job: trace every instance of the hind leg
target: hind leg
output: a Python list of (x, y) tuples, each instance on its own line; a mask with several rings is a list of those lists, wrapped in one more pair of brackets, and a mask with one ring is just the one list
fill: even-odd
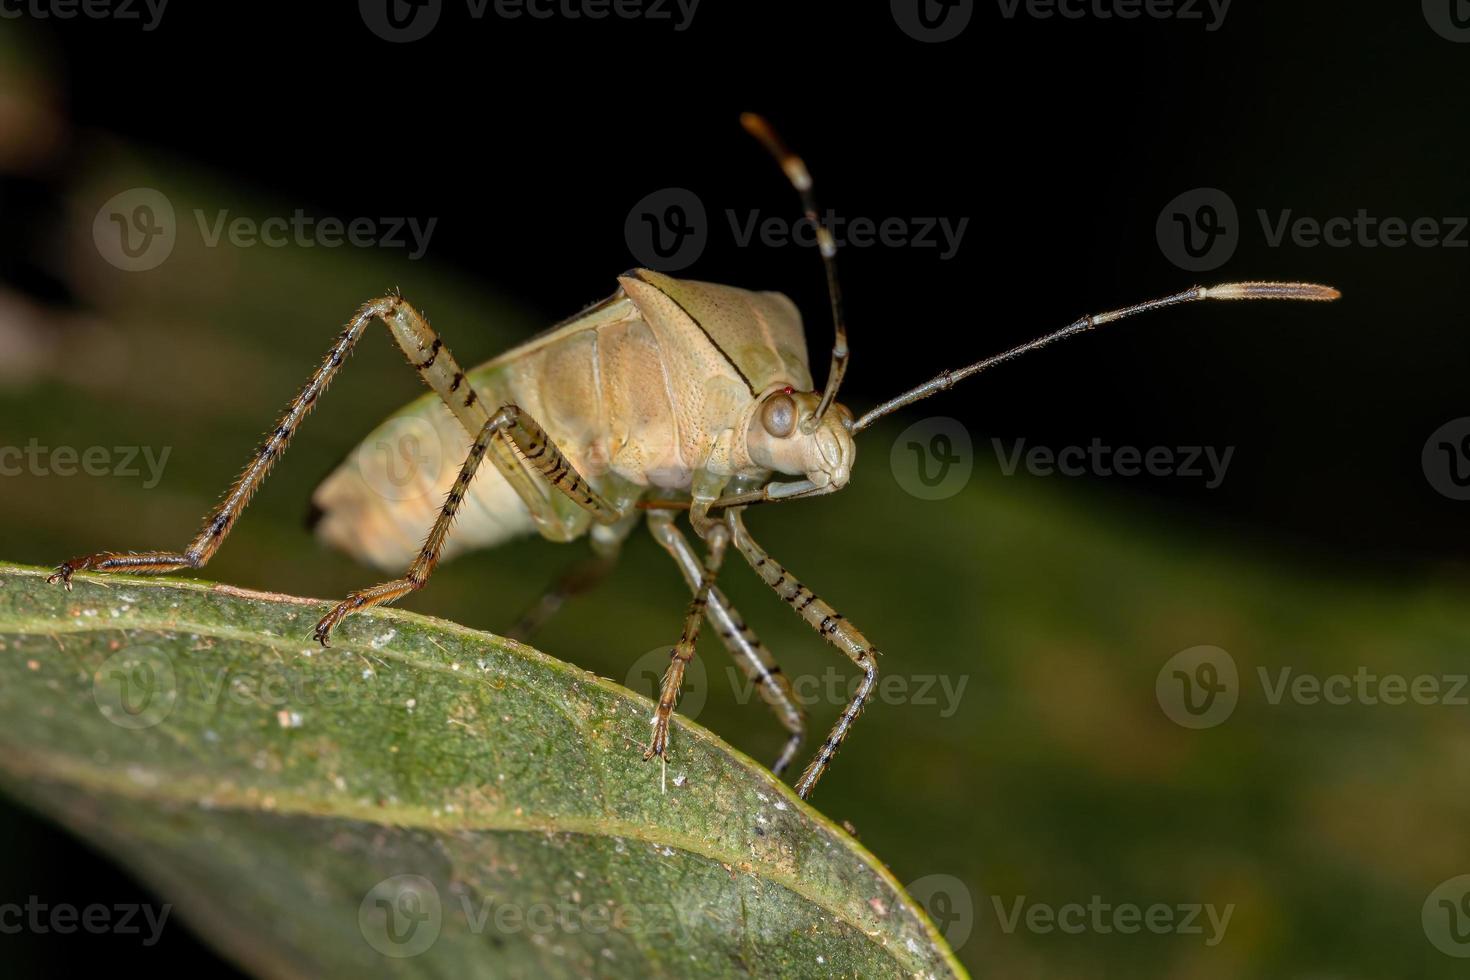
[(61, 582), (69, 589), (73, 574), (80, 571), (119, 572), (141, 574), (166, 574), (184, 569), (200, 569), (212, 558), (299, 428), (330, 385), (372, 320), (381, 320), (417, 372), (440, 397), (470, 433), (478, 432), (489, 419), (486, 408), (478, 403), (457, 363), (424, 317), (396, 293), (365, 303), (354, 315), (303, 388), (290, 403), (263, 444), (256, 450), (219, 505), (207, 516), (199, 533), (184, 550), (129, 553), (102, 551), (74, 558), (59, 565), (47, 582)]

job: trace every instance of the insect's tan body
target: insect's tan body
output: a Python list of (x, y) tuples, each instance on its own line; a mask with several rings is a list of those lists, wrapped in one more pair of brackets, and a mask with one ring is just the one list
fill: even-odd
[[(621, 277), (615, 295), (466, 374), (483, 404), (516, 404), (536, 418), (579, 473), (609, 498), (634, 499), (643, 491), (688, 492), (697, 479), (718, 483), (731, 476), (769, 477), (744, 451), (743, 427), (760, 393), (788, 384), (800, 392), (812, 387), (801, 317), (785, 295), (679, 280), (643, 269)], [(322, 515), (316, 530), (325, 541), (385, 570), (398, 569), (413, 557), (455, 479), (472, 438), (438, 398), (429, 393), (391, 417), (318, 488), (314, 500)], [(487, 467), (473, 482), (444, 549), (445, 556), (491, 546), (536, 529), (528, 509), (501, 473)], [(391, 498), (379, 492), (392, 467), (402, 467), (395, 442), (409, 416), (430, 425), (439, 445), (423, 456), (437, 464), (411, 469), (413, 484)], [(564, 507), (566, 538), (585, 532), (592, 521), (585, 511)]]

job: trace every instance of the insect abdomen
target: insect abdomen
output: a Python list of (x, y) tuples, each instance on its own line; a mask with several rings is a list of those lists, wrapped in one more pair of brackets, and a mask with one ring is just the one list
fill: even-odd
[[(320, 516), (314, 530), (321, 540), (368, 564), (390, 572), (400, 572), (417, 553), (468, 453), (472, 438), (436, 396), (429, 394), (408, 405), (376, 428), (316, 490), (312, 501)], [(481, 466), (458, 515), (443, 552), (445, 558), (474, 549), (491, 547), (535, 529), (529, 513), (508, 482), (492, 466)], [(476, 396), (496, 406), (505, 400), (491, 378), (473, 381)]]

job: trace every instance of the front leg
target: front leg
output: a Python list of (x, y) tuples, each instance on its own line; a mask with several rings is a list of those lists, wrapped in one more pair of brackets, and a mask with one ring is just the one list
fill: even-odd
[[(780, 777), (795, 757), (805, 739), (805, 714), (788, 679), (770, 652), (716, 585), (708, 590), (707, 619), (739, 667), (758, 689), (761, 696), (788, 734), (787, 741), (771, 767), (773, 775)], [(649, 529), (677, 564), (691, 591), (697, 595), (703, 583), (704, 565), (685, 536), (671, 518), (658, 520), (650, 516)]]
[(796, 791), (803, 799), (807, 798), (837, 752), (876, 686), (878, 650), (870, 644), (866, 637), (832, 607), (804, 585), (786, 568), (776, 561), (753, 540), (745, 526), (741, 508), (736, 507), (726, 511), (726, 520), (735, 546), (757, 574), (825, 640), (846, 655), (865, 675), (826, 739), (796, 783)]
[[(649, 745), (644, 754), (645, 761), (657, 755), (663, 759), (667, 751), (669, 722), (680, 695), (686, 665), (693, 657), (700, 628), (729, 540), (729, 535), (723, 525), (714, 525), (706, 539), (708, 545), (701, 577), (687, 610), (683, 631), (670, 656), (670, 663), (662, 680), (659, 700), (651, 722), (653, 729)], [(650, 511), (648, 521), (655, 535), (661, 539), (668, 534), (664, 528), (672, 529), (674, 515), (667, 511)]]

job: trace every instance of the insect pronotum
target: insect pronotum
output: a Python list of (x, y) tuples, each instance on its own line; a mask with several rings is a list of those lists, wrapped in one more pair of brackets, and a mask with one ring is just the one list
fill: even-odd
[[(1304, 283), (1246, 282), (1200, 287), (1076, 321), (1026, 344), (940, 375), (856, 417), (836, 400), (849, 358), (833, 236), (820, 222), (808, 170), (759, 116), (746, 114), (742, 125), (776, 157), (814, 227), (828, 282), (834, 337), (826, 383), (819, 393), (812, 383), (800, 314), (785, 295), (677, 279), (642, 268), (621, 275), (614, 295), (467, 373), (422, 315), (396, 291), (361, 306), (192, 542), (182, 551), (98, 552), (62, 563), (48, 581), (70, 585), (74, 572), (164, 573), (203, 567), (217, 551), (252, 497), (371, 323), (381, 321), (432, 391), (388, 420), (420, 419), (462, 463), (459, 469), (420, 475), (442, 494), (395, 501), (371, 489), (363, 456), (331, 473), (314, 495), (320, 537), (375, 566), (406, 573), (348, 596), (319, 621), (314, 636), (325, 646), (335, 626), (356, 610), (391, 602), (423, 587), (441, 558), (534, 531), (555, 542), (589, 536), (595, 556), (573, 568), (516, 626), (526, 636), (570, 595), (587, 588), (607, 573), (640, 515), (677, 564), (693, 595), (662, 682), (645, 759), (666, 756), (671, 716), (703, 621), (707, 618), (790, 734), (772, 770), (779, 775), (798, 753), (806, 731), (803, 712), (775, 661), (715, 584), (729, 546), (824, 640), (850, 659), (864, 676), (830, 732), (795, 784), (800, 797), (807, 798), (843, 742), (876, 685), (878, 651), (854, 625), (755, 542), (744, 520), (748, 505), (828, 495), (847, 486), (855, 457), (855, 437), (886, 415), (1032, 350), (1135, 314), (1199, 300), (1280, 299), (1324, 301), (1339, 297), (1331, 287)], [(701, 554), (675, 522), (681, 511), (704, 546)]]

